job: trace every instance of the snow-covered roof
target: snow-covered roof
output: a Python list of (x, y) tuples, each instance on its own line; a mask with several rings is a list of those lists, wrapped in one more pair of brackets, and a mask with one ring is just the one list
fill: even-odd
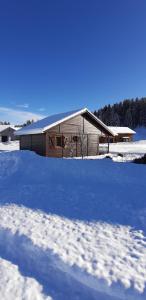
[(122, 127), (112, 126), (108, 126), (109, 129), (116, 134), (134, 134), (137, 133), (128, 127)]
[(14, 125), (8, 124), (10, 125), (0, 125), (0, 132), (1, 132), (7, 129), (7, 128), (11, 128), (15, 130), (19, 130), (21, 128), (19, 127), (15, 127), (15, 125)]
[(63, 122), (68, 120), (74, 117), (82, 114), (87, 113), (91, 116), (94, 121), (95, 122), (107, 132), (111, 135), (115, 135), (112, 131), (111, 129), (110, 129), (100, 120), (86, 108), (83, 108), (83, 109), (72, 111), (67, 112), (58, 114), (52, 115), (33, 123), (29, 125), (24, 127), (16, 132), (15, 135), (21, 135), (38, 134), (42, 133), (51, 128), (62, 123)]

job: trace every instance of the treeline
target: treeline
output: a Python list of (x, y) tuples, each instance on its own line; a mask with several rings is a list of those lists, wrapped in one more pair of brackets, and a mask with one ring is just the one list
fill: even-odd
[(10, 122), (4, 121), (0, 121), (0, 125), (10, 125)]
[(135, 128), (139, 126), (143, 126), (146, 127), (146, 98), (138, 98), (134, 99), (127, 99), (119, 103), (117, 103), (113, 105), (108, 105), (94, 112), (94, 114), (106, 124), (106, 125), (111, 126), (127, 126), (131, 128)]
[[(21, 124), (17, 125), (19, 124), (15, 125), (15, 127), (23, 127), (31, 124), (35, 121), (33, 120), (27, 120), (25, 123)], [(4, 121), (0, 121), (0, 125), (10, 125), (10, 122)]]
[(24, 124), (20, 125), (23, 127), (31, 124), (34, 122), (33, 118), (32, 120), (27, 120)]

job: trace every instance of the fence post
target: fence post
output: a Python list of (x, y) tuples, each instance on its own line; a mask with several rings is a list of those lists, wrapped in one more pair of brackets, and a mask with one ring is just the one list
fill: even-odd
[(87, 157), (88, 155), (88, 133), (87, 135)]
[(62, 136), (62, 159), (63, 157), (63, 145), (64, 147), (63, 142), (63, 133)]
[(109, 135), (108, 137), (108, 154), (109, 152)]

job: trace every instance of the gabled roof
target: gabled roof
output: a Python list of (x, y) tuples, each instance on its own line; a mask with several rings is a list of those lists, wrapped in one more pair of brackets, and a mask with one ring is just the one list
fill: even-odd
[(128, 127), (122, 127), (112, 126), (108, 126), (109, 129), (116, 134), (134, 134), (137, 133)]
[(15, 125), (8, 124), (10, 125), (0, 125), (0, 132), (2, 132), (7, 129), (10, 128), (14, 130), (17, 130), (21, 128), (19, 127), (15, 127)]
[(70, 119), (76, 116), (81, 115), (85, 115), (86, 117), (90, 117), (94, 123), (95, 127), (99, 127), (107, 134), (114, 136), (115, 134), (100, 120), (86, 108), (78, 110), (72, 111), (71, 111), (64, 113), (63, 113), (52, 115), (40, 120), (29, 125), (24, 127), (16, 132), (15, 135), (21, 135), (38, 134), (43, 133), (49, 129), (50, 129), (55, 126), (61, 124), (61, 123)]

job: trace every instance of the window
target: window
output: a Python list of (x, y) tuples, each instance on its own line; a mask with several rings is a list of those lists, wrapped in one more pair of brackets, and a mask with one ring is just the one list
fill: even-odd
[(65, 145), (65, 137), (63, 136), (56, 136), (56, 147), (64, 147)]
[(56, 146), (58, 147), (62, 147), (62, 137), (60, 136), (56, 136)]
[(79, 141), (79, 137), (77, 136), (73, 136), (72, 140), (73, 138), (73, 142), (78, 142)]

